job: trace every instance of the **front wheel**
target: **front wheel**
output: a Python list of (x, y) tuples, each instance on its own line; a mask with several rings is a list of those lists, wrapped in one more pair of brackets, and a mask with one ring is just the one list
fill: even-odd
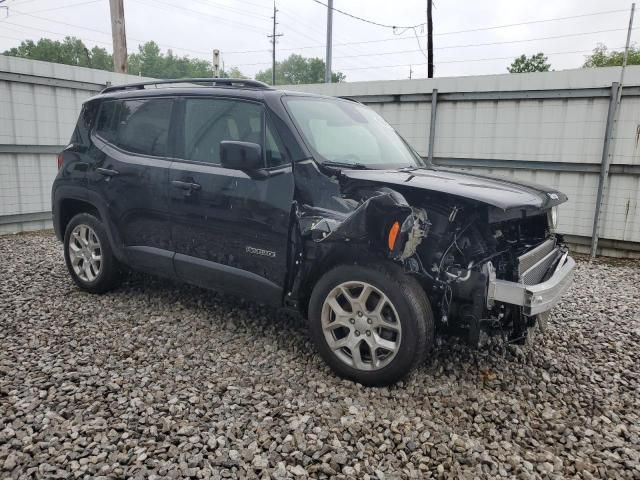
[(340, 375), (366, 385), (376, 386), (394, 383), (401, 379), (423, 360), (434, 343), (434, 328), (433, 315), (426, 295), (415, 279), (407, 275), (397, 265), (380, 263), (373, 266), (345, 265), (336, 267), (321, 278), (313, 290), (309, 306), (310, 331), (320, 354), (333, 370)]

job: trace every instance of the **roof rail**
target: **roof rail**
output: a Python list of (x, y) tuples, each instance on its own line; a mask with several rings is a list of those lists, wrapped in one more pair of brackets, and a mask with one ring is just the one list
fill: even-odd
[(363, 103), (361, 102), (355, 98), (347, 96), (339, 96), (336, 98), (338, 98), (349, 101), (361, 104)]
[(224, 78), (186, 78), (182, 79), (165, 79), (135, 83), (112, 86), (108, 86), (101, 91), (101, 93), (106, 93), (125, 90), (142, 90), (147, 87), (160, 85), (181, 84), (187, 83), (196, 84), (203, 86), (216, 87), (238, 87), (243, 88), (272, 89), (268, 84), (256, 80), (246, 79)]

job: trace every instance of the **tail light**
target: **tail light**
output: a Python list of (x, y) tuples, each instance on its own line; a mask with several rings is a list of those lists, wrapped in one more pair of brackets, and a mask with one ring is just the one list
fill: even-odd
[(59, 171), (62, 167), (64, 162), (64, 159), (63, 152), (60, 152), (57, 157), (57, 165)]

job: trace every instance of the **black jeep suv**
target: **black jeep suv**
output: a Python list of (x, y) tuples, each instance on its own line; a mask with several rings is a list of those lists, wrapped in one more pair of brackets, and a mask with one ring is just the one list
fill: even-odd
[(55, 229), (64, 246), (65, 262), (75, 283), (87, 292), (104, 293), (117, 285), (123, 266), (246, 297), (266, 304), (296, 309), (308, 319), (319, 353), (337, 373), (370, 386), (397, 381), (430, 353), (436, 332), (451, 327), (476, 345), (483, 331), (522, 340), (533, 326), (540, 323), (570, 285), (575, 264), (555, 230), (557, 205), (567, 200), (563, 193), (536, 185), (436, 167), (424, 161), (380, 116), (356, 101), (275, 90), (255, 80), (191, 79), (151, 82), (111, 87), (85, 102), (71, 141), (58, 158), (60, 169), (51, 191)]

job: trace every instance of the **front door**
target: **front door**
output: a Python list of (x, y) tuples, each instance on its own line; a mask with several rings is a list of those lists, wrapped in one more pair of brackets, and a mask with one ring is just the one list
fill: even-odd
[[(235, 99), (209, 98), (183, 98), (179, 103), (180, 112), (178, 124), (178, 154), (170, 169), (169, 188), (169, 205), (175, 269), (178, 277), (203, 286), (258, 299), (267, 303), (277, 304), (281, 303), (287, 268), (287, 251), (293, 190), (291, 162), (285, 159), (284, 150), (269, 125), (264, 106), (259, 103)], [(262, 146), (266, 176), (254, 180), (245, 172), (223, 168), (220, 164), (220, 143), (223, 139), (256, 143)]]
[(168, 214), (168, 178), (171, 162), (167, 157), (168, 135), (173, 103), (172, 98), (138, 98), (122, 100), (108, 100), (102, 103), (92, 140), (96, 148), (95, 162), (90, 165), (87, 177), (91, 185), (89, 190), (98, 194), (106, 212), (106, 220), (112, 224), (110, 231), (115, 232), (120, 237), (114, 240), (123, 250), (131, 266), (165, 275), (173, 270), (171, 238)]

